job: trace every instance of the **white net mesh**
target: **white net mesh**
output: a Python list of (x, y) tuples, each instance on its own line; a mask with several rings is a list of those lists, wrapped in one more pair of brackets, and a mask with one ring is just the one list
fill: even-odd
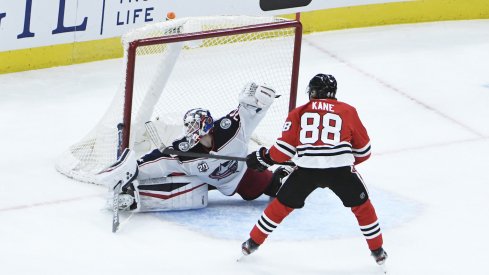
[[(282, 28), (266, 31), (224, 36), (199, 40), (137, 47), (132, 106), (131, 135), (130, 146), (140, 155), (151, 149), (151, 144), (145, 135), (144, 123), (149, 120), (154, 121), (164, 143), (168, 144), (181, 133), (182, 117), (187, 110), (198, 107), (209, 109), (215, 120), (237, 107), (239, 92), (247, 82), (265, 83), (274, 88), (281, 97), (276, 99), (266, 116), (255, 131), (253, 139), (260, 144), (270, 146), (279, 134), (288, 110), (294, 48), (294, 28)], [(125, 78), (105, 115), (90, 133), (79, 142), (73, 145), (61, 156), (56, 165), (57, 170), (66, 175), (80, 181), (94, 182), (94, 174), (116, 161), (116, 154), (118, 141), (116, 125), (122, 122), (123, 115)], [(184, 18), (150, 25), (134, 30), (123, 36), (126, 65), (128, 43), (138, 39), (234, 28), (267, 23), (286, 21), (283, 19), (268, 17), (224, 16), (222, 17)]]

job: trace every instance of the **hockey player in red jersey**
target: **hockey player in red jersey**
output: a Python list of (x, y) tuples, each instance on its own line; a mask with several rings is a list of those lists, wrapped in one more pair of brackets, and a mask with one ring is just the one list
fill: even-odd
[(309, 102), (292, 110), (289, 114), (283, 126), (282, 135), (269, 150), (263, 147), (247, 156), (247, 167), (262, 171), (274, 164), (285, 162), (295, 156), (296, 170), (292, 172), (279, 191), (276, 198), (268, 205), (250, 233), (250, 238), (242, 244), (242, 251), (244, 255), (249, 255), (257, 249), (289, 213), (304, 206), (305, 199), (318, 187), (324, 188), (328, 187), (340, 198), (344, 206), (350, 208), (357, 220), (361, 231), (365, 237), (372, 256), (379, 265), (383, 264), (387, 257), (387, 253), (382, 249), (383, 241), (381, 231), (374, 207), (369, 199), (369, 195), (362, 179), (354, 167), (370, 157), (370, 142), (368, 134), (359, 117), (355, 108), (336, 99), (337, 82), (332, 75), (318, 74), (311, 79), (308, 88)]

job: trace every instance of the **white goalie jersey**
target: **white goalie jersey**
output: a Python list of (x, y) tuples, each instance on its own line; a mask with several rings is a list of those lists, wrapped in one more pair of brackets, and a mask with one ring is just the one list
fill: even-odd
[[(245, 157), (248, 153), (248, 144), (253, 132), (265, 114), (275, 97), (275, 92), (271, 89), (251, 83), (241, 92), (239, 99), (239, 106), (223, 117), (215, 121), (212, 131), (213, 141), (212, 148), (206, 148), (200, 143), (189, 149), (189, 144), (185, 138), (175, 140), (172, 144), (173, 149), (184, 151), (200, 153), (217, 154), (226, 156)], [(247, 168), (244, 161), (187, 157), (164, 154), (155, 149), (138, 160), (139, 171), (138, 180), (142, 181), (154, 178), (177, 176), (188, 176), (195, 177), (201, 182), (214, 186), (225, 195), (233, 195)]]

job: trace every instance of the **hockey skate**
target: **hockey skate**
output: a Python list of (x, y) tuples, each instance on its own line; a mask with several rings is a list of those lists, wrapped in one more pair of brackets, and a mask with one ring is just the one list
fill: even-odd
[(136, 182), (132, 182), (123, 187), (119, 190), (114, 190), (117, 194), (116, 198), (117, 202), (114, 201), (114, 194), (112, 193), (110, 197), (107, 197), (106, 204), (106, 208), (110, 210), (117, 206), (117, 210), (128, 211), (137, 209), (138, 203), (138, 198), (136, 198), (136, 194), (134, 184)]
[(243, 255), (247, 256), (248, 255), (254, 252), (258, 249), (260, 245), (258, 244), (250, 238), (242, 244), (242, 251)]
[(128, 211), (126, 210), (131, 210), (131, 207), (134, 203), (135, 205), (135, 198), (129, 194), (120, 194), (118, 198), (118, 209), (121, 210)]
[[(130, 194), (124, 193), (119, 193), (117, 197), (117, 206), (118, 210), (126, 211), (133, 210), (137, 208), (137, 203), (134, 196)], [(113, 197), (107, 197), (106, 200), (105, 208), (109, 210), (113, 209)]]
[(137, 209), (139, 203), (138, 190), (137, 192), (138, 181), (136, 180), (131, 182), (125, 186), (122, 187), (121, 191), (122, 191), (119, 195), (118, 205), (119, 209), (120, 210), (124, 210), (126, 211), (133, 210)]
[(388, 256), (384, 249), (381, 247), (375, 250), (372, 250), (371, 253), (372, 256), (375, 260), (378, 265), (383, 265), (385, 262)]

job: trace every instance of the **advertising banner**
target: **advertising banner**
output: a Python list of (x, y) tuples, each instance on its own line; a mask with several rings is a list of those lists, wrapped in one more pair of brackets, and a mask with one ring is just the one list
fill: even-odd
[(0, 0), (0, 52), (14, 50), (102, 39), (120, 36), (130, 29), (149, 23), (165, 20), (168, 12), (174, 12), (177, 17), (225, 15), (276, 15), (307, 11), (351, 6), (393, 2), (400, 2), (401, 0), (261, 0), (238, 1), (234, 0), (211, 0), (207, 1), (195, 0), (90, 0)]

